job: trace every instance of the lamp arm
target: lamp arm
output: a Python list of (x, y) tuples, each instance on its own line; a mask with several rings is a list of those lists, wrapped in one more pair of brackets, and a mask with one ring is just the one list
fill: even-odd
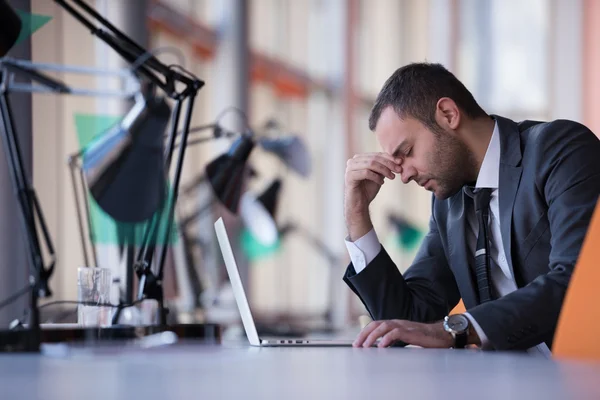
[[(138, 299), (148, 298), (157, 300), (160, 312), (159, 317), (161, 327), (166, 325), (168, 311), (164, 305), (164, 296), (162, 284), (166, 257), (171, 230), (171, 222), (174, 217), (175, 207), (178, 195), (181, 176), (187, 141), (189, 134), (192, 113), (197, 90), (193, 90), (186, 98), (187, 101), (183, 124), (184, 124), (179, 152), (176, 164), (171, 192), (171, 197), (167, 201), (166, 209), (160, 211), (158, 217), (152, 222), (160, 222), (163, 212), (167, 213), (166, 223), (164, 227), (159, 223), (152, 225), (147, 232), (151, 241), (145, 241), (137, 255), (136, 268), (139, 278)], [(151, 266), (155, 248), (155, 239), (160, 228), (164, 228), (163, 242), (158, 248), (158, 259), (156, 273), (152, 271)], [(167, 158), (167, 171), (170, 164), (174, 142), (170, 140)], [(179, 118), (174, 118), (170, 138), (174, 137), (177, 130)], [(179, 100), (176, 107), (178, 115), (181, 108), (181, 100)]]
[[(110, 70), (93, 68), (66, 66), (56, 64), (40, 63), (36, 63), (24, 60), (14, 59), (5, 57), (0, 59), (0, 66), (8, 75), (6, 82), (6, 92), (46, 93), (101, 97), (113, 97), (128, 98), (133, 96), (140, 91), (140, 83), (129, 70), (124, 69), (118, 70)], [(45, 73), (45, 71), (52, 72), (61, 72), (82, 74), (96, 76), (114, 76), (123, 80), (123, 86), (127, 88), (124, 90), (98, 90), (74, 88), (57, 79), (54, 78)], [(18, 83), (13, 79), (17, 75), (22, 75), (37, 83)]]
[[(205, 143), (214, 140), (222, 138), (233, 138), (240, 135), (239, 133), (230, 131), (224, 129), (216, 123), (212, 123), (210, 124), (202, 125), (190, 128), (189, 133), (192, 134), (212, 129), (214, 133), (210, 136), (197, 138), (187, 141), (187, 146), (191, 146), (197, 144)], [(175, 146), (179, 148), (180, 144), (179, 142)], [(179, 132), (178, 135), (179, 135), (183, 132)]]
[[(84, 174), (79, 161), (84, 150), (81, 150), (68, 156), (68, 164), (73, 192), (79, 231), (85, 265), (89, 267), (94, 266), (98, 266), (98, 260), (95, 248), (95, 242), (94, 231), (90, 211)], [(93, 258), (93, 265), (90, 261), (88, 254), (88, 247), (86, 243), (86, 238), (82, 212), (81, 210), (82, 206), (81, 202), (85, 211), (86, 222), (88, 229), (88, 236), (90, 243), (91, 250)], [(79, 177), (79, 189), (77, 182)]]
[[(95, 36), (104, 42), (130, 63), (138, 63), (136, 71), (165, 92), (170, 97), (175, 99), (191, 95), (203, 86), (204, 82), (189, 74), (180, 73), (176, 69), (161, 62), (142, 47), (125, 35), (84, 1), (80, 0), (53, 0), (87, 28)], [(175, 86), (177, 82), (184, 84), (186, 88), (179, 93)], [(89, 18), (98, 22), (102, 27), (97, 26)], [(142, 57), (146, 58), (143, 62), (139, 62)]]

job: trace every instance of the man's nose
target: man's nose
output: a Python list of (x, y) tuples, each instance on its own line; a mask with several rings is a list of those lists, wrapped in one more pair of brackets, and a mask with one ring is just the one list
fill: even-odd
[(401, 179), (404, 184), (406, 184), (410, 182), (414, 178), (416, 174), (414, 169), (407, 166), (403, 166), (401, 174)]

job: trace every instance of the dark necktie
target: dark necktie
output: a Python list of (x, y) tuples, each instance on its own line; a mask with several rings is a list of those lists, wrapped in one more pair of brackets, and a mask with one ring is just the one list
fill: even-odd
[(489, 206), (492, 190), (488, 188), (483, 188), (477, 190), (474, 194), (474, 205), (479, 227), (475, 255), (475, 270), (480, 304), (492, 300), (492, 294), (490, 278), (490, 252), (488, 238), (488, 230)]

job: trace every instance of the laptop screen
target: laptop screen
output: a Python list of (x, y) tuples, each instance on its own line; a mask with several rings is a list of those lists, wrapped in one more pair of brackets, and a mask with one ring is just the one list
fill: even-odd
[(259, 346), (260, 342), (244, 289), (239, 273), (227, 232), (222, 218), (219, 218), (214, 224), (217, 237), (232, 287), (235, 299), (239, 309), (243, 325), (250, 344), (255, 346)]

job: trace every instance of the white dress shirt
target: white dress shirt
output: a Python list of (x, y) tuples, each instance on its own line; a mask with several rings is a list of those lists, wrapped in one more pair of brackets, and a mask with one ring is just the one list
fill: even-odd
[[(496, 124), (476, 181), (476, 188), (489, 188), (493, 189), (490, 201), (490, 209), (488, 225), (488, 235), (491, 242), (490, 255), (493, 262), (490, 272), (491, 282), (500, 298), (518, 289), (514, 278), (511, 273), (505, 254), (500, 227), (499, 199), (498, 195), (500, 154), (500, 140), (498, 128)], [(357, 275), (368, 266), (381, 250), (381, 245), (373, 228), (372, 230), (354, 242), (350, 242), (347, 237), (345, 243)], [(473, 207), (467, 211), (467, 220), (466, 239), (470, 253), (474, 257), (479, 226), (474, 208)], [(490, 347), (489, 340), (477, 322), (469, 313), (465, 313), (471, 322), (481, 341), (483, 349)], [(541, 353), (546, 356), (551, 355), (548, 347), (543, 343), (531, 349), (532, 353)]]

